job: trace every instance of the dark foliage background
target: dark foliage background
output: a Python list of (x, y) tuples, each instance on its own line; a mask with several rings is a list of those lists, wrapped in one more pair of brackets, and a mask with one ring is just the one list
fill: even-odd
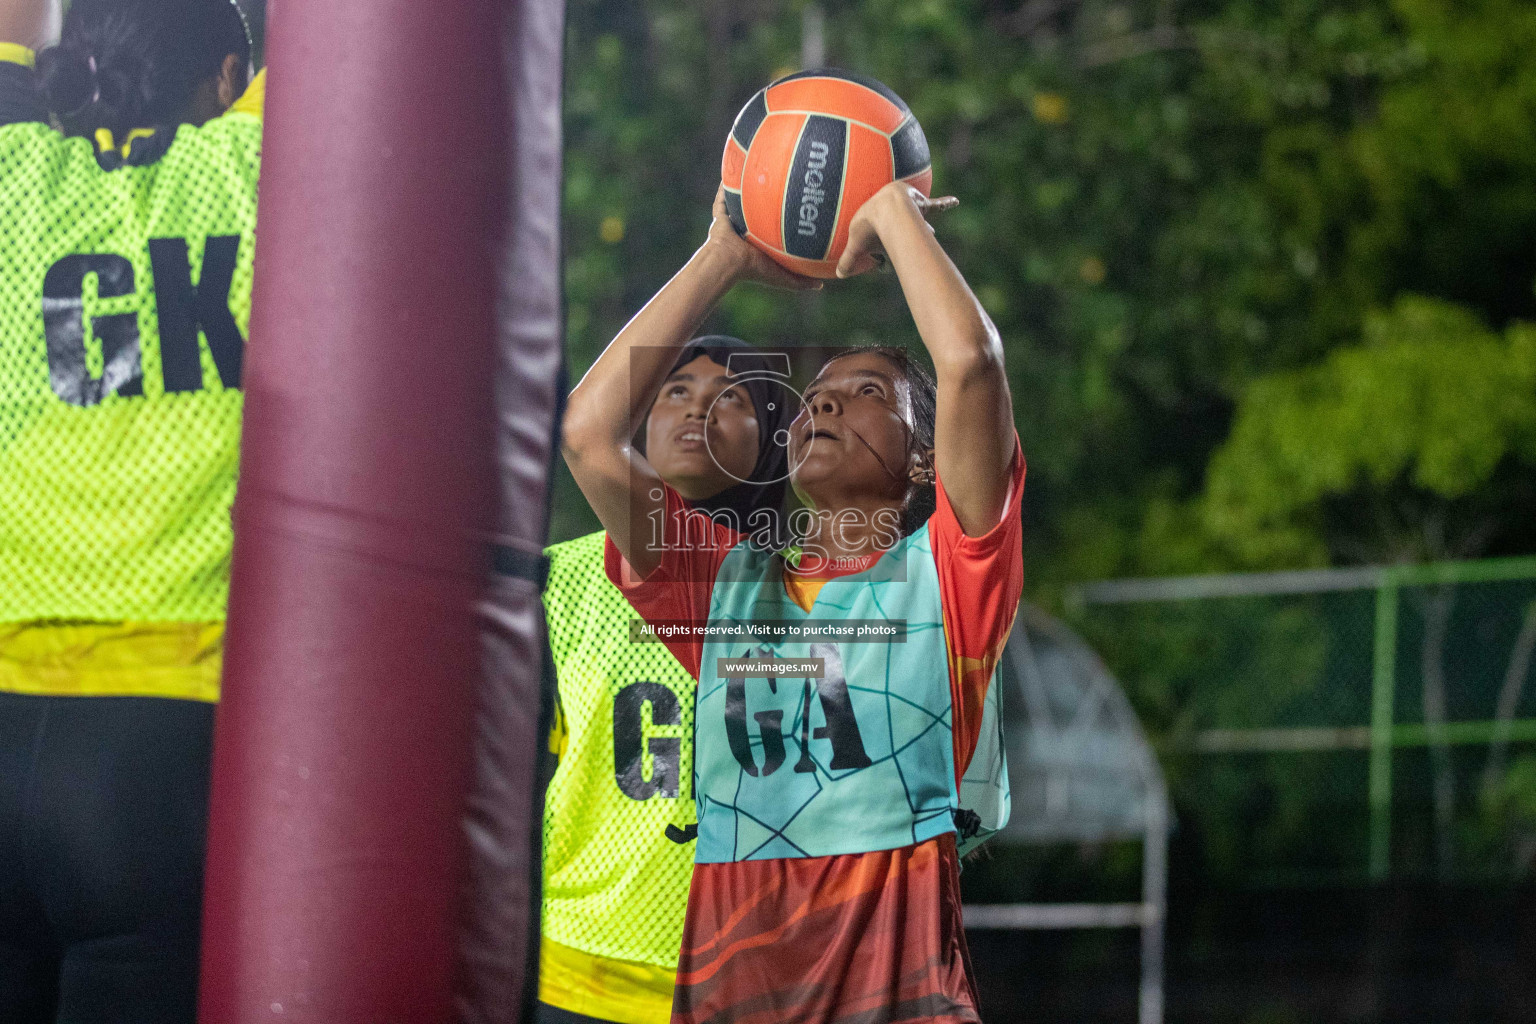
[[(923, 123), (934, 152), (936, 189), (962, 199), (938, 231), (1004, 334), (1019, 431), (1031, 464), (1026, 516), (1030, 599), (1057, 609), (1069, 584), (1107, 577), (1414, 562), (1531, 553), (1536, 547), (1536, 199), (1536, 5), (1509, 0), (829, 0), (818, 4), (826, 63), (877, 75), (905, 97)], [(1404, 753), (1398, 780), (1400, 871), (1384, 886), (1366, 882), (1363, 752), (1193, 760), (1179, 744), (1198, 727), (1355, 723), (1369, 703), (1371, 607), (1369, 594), (1304, 604), (1171, 610), (1154, 622), (1077, 617), (1121, 676), (1168, 769), (1180, 817), (1173, 858), (1169, 1019), (1198, 1021), (1517, 1020), (1531, 1008), (1529, 920), (1529, 838), (1536, 818), (1536, 760), (1516, 754), (1504, 780), (1457, 813), (1453, 870), (1436, 870), (1426, 755)], [(703, 238), (724, 138), (738, 105), (775, 75), (801, 67), (809, 5), (798, 0), (574, 0), (568, 14), (566, 217), (569, 350), (573, 379)], [(1130, 935), (988, 935), (975, 941), (992, 1019), (1129, 1020), (1134, 1007), (1135, 943)], [(875, 275), (802, 297), (739, 288), (709, 326), (761, 342), (919, 344), (893, 278)], [(1135, 895), (1137, 848), (1113, 844), (1073, 850), (1002, 851), (966, 872), (970, 899), (1124, 899)], [(1452, 619), (1452, 663), (1481, 644), (1499, 652), (1471, 692), (1495, 689), (1530, 588), (1477, 619)], [(597, 528), (579, 495), (562, 479), (555, 539)], [(1446, 767), (1469, 795), (1484, 764), (1481, 749)]]
[[(1520, 0), (594, 0), (568, 4), (565, 215), (569, 361), (573, 380), (703, 238), (727, 129), (741, 102), (820, 45), (827, 63), (876, 75), (908, 99), (933, 146), (936, 190), (962, 199), (938, 231), (1005, 337), (1018, 426), (1030, 463), (1026, 525), (1029, 598), (1058, 611), (1070, 584), (1109, 577), (1414, 562), (1536, 553), (1536, 60), (1536, 4)], [(1432, 767), (1423, 751), (1401, 755), (1401, 872), (1373, 887), (1362, 874), (1364, 754), (1355, 751), (1197, 761), (1179, 743), (1198, 727), (1355, 723), (1369, 700), (1370, 594), (1305, 603), (1154, 610), (1144, 622), (1076, 616), (1124, 682), (1169, 772), (1181, 823), (1174, 839), (1169, 994), (1172, 1021), (1528, 1021), (1536, 1012), (1531, 867), (1536, 851), (1536, 758), (1518, 744), (1498, 775), (1476, 750)], [(972, 939), (991, 1020), (1130, 1020), (1135, 1007), (1133, 936), (983, 933)], [(708, 327), (766, 343), (919, 345), (894, 278), (876, 274), (805, 297), (739, 288)], [(966, 870), (970, 899), (1132, 899), (1139, 855), (1133, 845), (1111, 844), (1066, 850), (1004, 851)], [(1508, 591), (1482, 617), (1445, 608), (1452, 686), (1490, 700), (1532, 594)], [(561, 472), (553, 540), (596, 529), (591, 512)], [(1447, 771), (1470, 801), (1454, 822), (1429, 822), (1432, 780)], [(1432, 615), (1433, 593), (1410, 614)]]

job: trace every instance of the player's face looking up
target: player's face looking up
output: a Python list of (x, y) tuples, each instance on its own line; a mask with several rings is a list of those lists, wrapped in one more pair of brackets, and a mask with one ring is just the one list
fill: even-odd
[(795, 469), (791, 480), (797, 493), (813, 508), (824, 510), (880, 504), (901, 505), (908, 491), (913, 458), (911, 397), (904, 370), (884, 354), (855, 353), (830, 360), (804, 394), (804, 406), (790, 429), (790, 463)]
[(758, 457), (759, 428), (755, 409), (745, 387), (733, 384), (726, 367), (703, 355), (684, 365), (668, 377), (652, 407), (646, 423), (646, 457), (661, 478), (689, 501), (704, 500), (750, 477)]

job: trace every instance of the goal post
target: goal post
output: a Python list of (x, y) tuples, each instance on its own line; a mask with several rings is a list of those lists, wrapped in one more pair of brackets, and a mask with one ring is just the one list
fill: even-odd
[(529, 999), (537, 898), (537, 778), (543, 638), (537, 577), (561, 365), (558, 225), (561, 4), (547, 0), (337, 0), (275, 9), (267, 41), (270, 72), (242, 455), (223, 692), (216, 729), (199, 1017), (206, 1022), (518, 1021)]

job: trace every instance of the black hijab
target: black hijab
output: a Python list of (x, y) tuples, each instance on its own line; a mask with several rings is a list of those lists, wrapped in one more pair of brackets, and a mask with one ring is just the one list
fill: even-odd
[[(688, 502), (690, 507), (709, 514), (728, 513), (726, 525), (752, 532), (757, 522), (750, 517), (759, 510), (769, 510), (775, 520), (781, 520), (788, 476), (788, 447), (774, 440), (777, 434), (788, 429), (798, 409), (798, 400), (789, 386), (775, 383), (775, 379), (784, 380), (780, 372), (772, 380), (764, 375), (775, 372), (775, 365), (765, 358), (751, 345), (737, 338), (721, 335), (708, 335), (691, 340), (680, 353), (669, 375), (703, 355), (730, 370), (733, 376), (747, 378), (740, 385), (752, 401), (758, 426), (758, 452), (756, 462), (746, 482), (738, 483), (708, 498)], [(640, 447), (643, 452), (644, 436), (642, 431)]]

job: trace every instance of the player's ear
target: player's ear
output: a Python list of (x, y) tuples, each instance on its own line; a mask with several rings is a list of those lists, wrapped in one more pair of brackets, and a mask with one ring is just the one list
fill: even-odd
[(219, 106), (221, 111), (229, 109), (244, 92), (249, 83), (246, 63), (235, 54), (229, 54), (224, 59), (216, 78), (216, 89)]
[(911, 484), (921, 487), (934, 485), (936, 481), (936, 472), (934, 466), (934, 450), (930, 449), (915, 449), (909, 460), (909, 471), (908, 478)]

